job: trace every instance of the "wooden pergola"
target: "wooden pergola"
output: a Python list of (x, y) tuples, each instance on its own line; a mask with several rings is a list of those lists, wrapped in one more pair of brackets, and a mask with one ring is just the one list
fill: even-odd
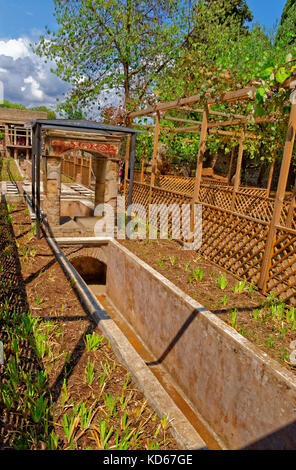
[[(233, 191), (231, 210), (234, 210), (236, 197), (239, 187), (245, 138), (257, 139), (258, 135), (246, 131), (246, 127), (249, 122), (247, 116), (216, 111), (210, 108), (216, 105), (234, 103), (246, 100), (254, 100), (257, 89), (254, 86), (229, 92), (214, 98), (209, 98), (202, 108), (193, 108), (194, 105), (201, 102), (201, 95), (196, 95), (164, 103), (158, 103), (145, 109), (136, 111), (129, 114), (131, 120), (145, 116), (155, 117), (153, 152), (149, 203), (151, 202), (152, 189), (155, 183), (156, 166), (161, 118), (174, 122), (187, 124), (181, 127), (174, 128), (171, 132), (200, 132), (200, 141), (197, 159), (192, 207), (199, 202), (204, 153), (206, 149), (206, 139), (208, 134), (239, 138), (239, 147)], [(263, 261), (263, 267), (259, 283), (259, 287), (264, 291), (271, 258), (271, 253), (275, 235), (275, 228), (279, 223), (287, 182), (295, 138), (296, 120), (296, 104), (292, 102), (279, 178), (277, 188), (272, 218)], [(170, 110), (193, 111), (202, 115), (201, 121), (178, 118), (169, 116), (165, 117), (165, 113)], [(274, 116), (266, 116), (254, 119), (251, 124), (274, 122), (278, 118)], [(267, 190), (269, 196), (275, 158), (274, 154), (269, 174)], [(240, 128), (236, 132), (222, 129), (231, 126)], [(125, 186), (127, 177), (128, 160), (126, 162)], [(211, 121), (209, 117), (218, 117), (222, 119)], [(291, 91), (295, 88), (295, 82), (290, 85)], [(235, 155), (232, 152), (231, 166)], [(291, 207), (294, 206), (294, 198), (292, 198)]]

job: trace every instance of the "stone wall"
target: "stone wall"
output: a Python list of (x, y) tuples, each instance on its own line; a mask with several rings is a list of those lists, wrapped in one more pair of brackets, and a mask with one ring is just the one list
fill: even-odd
[(38, 111), (24, 110), (9, 108), (4, 108), (0, 107), (0, 122), (9, 121), (15, 121), (24, 122), (32, 120), (41, 119), (47, 119), (47, 114), (46, 112)]

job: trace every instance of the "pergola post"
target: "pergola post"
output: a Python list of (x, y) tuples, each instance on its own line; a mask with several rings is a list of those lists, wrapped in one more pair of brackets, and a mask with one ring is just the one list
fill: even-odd
[(228, 180), (228, 185), (232, 184), (231, 183), (231, 177), (233, 165), (235, 153), (235, 147), (233, 147), (232, 150), (230, 162), (227, 178)]
[(234, 211), (235, 207), (236, 196), (239, 188), (241, 176), (241, 170), (243, 153), (245, 136), (245, 127), (244, 125), (241, 129), (240, 141), (239, 148), (235, 178), (233, 193), (232, 199), (231, 210)]
[(199, 149), (198, 153), (197, 162), (195, 181), (193, 199), (193, 204), (198, 203), (199, 199), (201, 181), (203, 164), (203, 160), (206, 148), (206, 139), (208, 128), (208, 122), (209, 106), (205, 105), (203, 116), (201, 129)]
[(160, 112), (157, 111), (156, 116), (155, 126), (154, 135), (154, 143), (152, 159), (151, 177), (150, 184), (149, 200), (149, 204), (151, 204), (152, 200), (152, 195), (153, 187), (155, 183), (155, 174), (157, 165), (157, 161), (158, 145), (159, 141), (160, 121)]
[(273, 175), (274, 171), (276, 156), (276, 150), (273, 155), (273, 159), (270, 167), (268, 179), (266, 193), (266, 197), (268, 197), (270, 196), (270, 192)]
[(127, 239), (130, 239), (130, 229), (131, 213), (133, 194), (134, 173), (135, 163), (136, 138), (136, 134), (132, 134), (130, 144), (130, 154), (129, 158), (130, 166), (130, 176), (129, 193), (128, 197), (127, 218), (127, 227), (126, 231)]
[(144, 175), (145, 159), (146, 147), (146, 143), (144, 142), (142, 158), (141, 176), (141, 178), (140, 182), (143, 183), (144, 183)]
[(195, 180), (193, 197), (192, 202), (192, 207), (191, 212), (190, 223), (191, 233), (195, 232), (194, 231), (195, 210), (194, 209), (195, 204), (198, 203), (199, 199), (201, 180), (203, 164), (203, 158), (205, 153), (206, 147), (206, 139), (208, 128), (208, 122), (209, 108), (208, 104), (206, 104), (203, 112), (203, 116), (201, 128), (199, 149), (198, 154)]
[(273, 250), (276, 239), (276, 228), (279, 223), (284, 199), (289, 171), (294, 145), (296, 128), (296, 104), (292, 104), (289, 120), (288, 127), (280, 172), (274, 206), (273, 214), (268, 233), (260, 277), (258, 284), (259, 288), (265, 293), (268, 280)]

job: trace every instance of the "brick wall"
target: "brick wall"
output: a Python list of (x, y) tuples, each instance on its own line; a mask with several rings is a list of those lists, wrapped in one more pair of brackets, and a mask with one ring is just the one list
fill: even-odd
[(8, 108), (1, 108), (0, 106), (0, 122), (3, 121), (17, 121), (24, 122), (32, 120), (41, 119), (47, 119), (47, 114), (46, 112), (38, 111), (24, 110)]

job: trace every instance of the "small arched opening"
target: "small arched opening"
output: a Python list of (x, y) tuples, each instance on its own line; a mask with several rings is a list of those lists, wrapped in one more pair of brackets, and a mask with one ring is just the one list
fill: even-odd
[(96, 295), (106, 294), (106, 283), (107, 267), (105, 263), (95, 258), (87, 256), (80, 256), (70, 260), (73, 266), (93, 292)]

